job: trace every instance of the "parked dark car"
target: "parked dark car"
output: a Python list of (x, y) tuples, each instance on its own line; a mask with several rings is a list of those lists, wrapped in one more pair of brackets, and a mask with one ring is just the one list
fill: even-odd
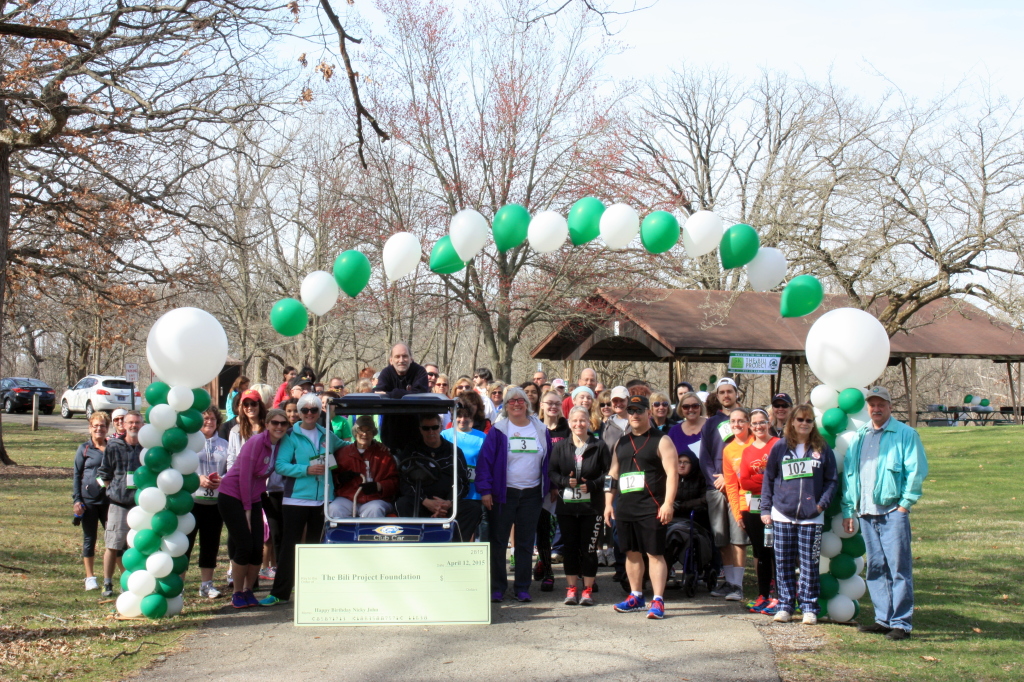
[(0, 400), (6, 413), (31, 411), (34, 393), (39, 395), (39, 409), (42, 414), (49, 415), (54, 411), (55, 403), (55, 390), (40, 379), (11, 377), (0, 380)]

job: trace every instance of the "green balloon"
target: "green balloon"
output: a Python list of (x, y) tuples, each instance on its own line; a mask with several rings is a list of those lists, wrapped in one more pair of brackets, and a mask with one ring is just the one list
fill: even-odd
[(823, 414), (821, 421), (824, 429), (832, 435), (836, 435), (846, 430), (848, 419), (846, 412), (839, 408), (831, 408)]
[(678, 242), (680, 234), (680, 226), (675, 216), (665, 211), (655, 211), (644, 218), (641, 227), (641, 240), (647, 251), (653, 254), (663, 253), (669, 250)]
[(194, 397), (193, 402), (192, 409), (201, 413), (208, 409), (212, 403), (211, 396), (205, 389), (200, 388), (191, 389)]
[(606, 208), (601, 201), (593, 197), (586, 197), (575, 202), (568, 213), (567, 220), (570, 238), (574, 245), (584, 245), (600, 235), (600, 219)]
[(183, 430), (177, 427), (173, 427), (163, 432), (162, 439), (163, 448), (170, 453), (176, 453), (185, 449), (188, 444), (188, 434)]
[(986, 407), (990, 405), (990, 400), (988, 399), (982, 399), (979, 404), (981, 406)]
[(137, 488), (134, 493), (133, 497), (134, 501), (134, 503), (137, 507), (139, 504), (139, 497), (142, 490), (141, 488)]
[(839, 408), (847, 414), (854, 414), (858, 412), (863, 408), (865, 401), (863, 394), (860, 389), (854, 388), (847, 388), (840, 392), (838, 400)]
[(852, 619), (850, 620), (854, 620), (859, 616), (860, 612), (860, 608), (859, 601), (857, 600), (852, 600), (855, 608), (854, 614)]
[(183, 592), (183, 581), (179, 574), (172, 573), (162, 578), (157, 579), (155, 593), (167, 598), (172, 598), (177, 596)]
[(828, 617), (828, 612), (827, 605), (829, 601), (819, 597), (818, 603), (819, 609), (818, 618), (821, 619)]
[(963, 402), (964, 404), (968, 404), (972, 402), (973, 400), (973, 395), (969, 394), (964, 397)]
[(719, 378), (715, 375), (711, 375), (709, 378), (709, 383), (713, 385), (717, 383), (718, 379)]
[(822, 437), (829, 446), (829, 447), (834, 449), (836, 445), (836, 435), (826, 431), (821, 433)]
[(151, 421), (150, 417), (152, 409), (156, 406), (154, 405), (153, 405), (146, 409), (146, 410), (144, 414), (144, 421), (147, 425), (151, 423)]
[(141, 466), (134, 472), (134, 482), (138, 490), (143, 490), (147, 488), (154, 487), (156, 484), (157, 473), (152, 470), (147, 466)]
[(856, 565), (853, 557), (844, 553), (842, 553), (830, 559), (830, 569), (829, 573), (838, 580), (843, 580), (852, 577), (856, 571)]
[(127, 572), (146, 569), (146, 556), (136, 548), (128, 548), (122, 556), (122, 561)]
[(178, 413), (176, 425), (187, 434), (195, 433), (199, 431), (203, 424), (203, 413), (193, 408)]
[(133, 572), (127, 569), (121, 573), (120, 581), (121, 591), (126, 593), (128, 590), (128, 580)]
[(194, 493), (198, 488), (200, 483), (199, 475), (194, 472), (189, 474), (183, 475), (183, 484), (182, 489), (190, 493)]
[(498, 210), (492, 221), (492, 229), (495, 245), (500, 252), (505, 252), (521, 245), (527, 239), (530, 214), (524, 207), (518, 204), (507, 204)]
[(827, 574), (820, 575), (819, 600), (819, 604), (823, 601), (827, 601), (838, 594), (839, 588), (838, 580), (833, 575)]
[(134, 539), (134, 548), (138, 550), (143, 555), (147, 556), (159, 550), (161, 546), (161, 537), (156, 531), (149, 529), (144, 529), (137, 532)]
[(152, 473), (156, 474), (170, 467), (172, 459), (171, 453), (164, 447), (157, 446), (147, 450), (144, 456), (144, 464)]
[(304, 305), (299, 300), (292, 298), (284, 298), (275, 303), (270, 312), (270, 319), (272, 327), (280, 334), (286, 336), (294, 336), (300, 334), (306, 327), (308, 323), (308, 314)]
[(436, 242), (431, 252), (429, 264), (430, 270), (438, 274), (453, 274), (465, 268), (466, 263), (460, 259), (452, 243), (449, 235), (445, 235)]
[(190, 492), (183, 489), (166, 497), (166, 509), (177, 516), (185, 514), (191, 511), (194, 501)]
[(851, 537), (842, 539), (842, 553), (850, 556), (854, 558), (863, 556), (866, 552), (866, 546), (862, 534), (859, 532)]
[(148, 385), (145, 391), (145, 399), (150, 405), (165, 404), (167, 401), (167, 396), (171, 386), (161, 381), (156, 381)]
[(180, 575), (187, 571), (189, 564), (189, 557), (184, 554), (173, 558), (173, 568), (172, 573)]
[(801, 275), (793, 278), (782, 291), (780, 309), (782, 317), (798, 317), (807, 315), (815, 311), (822, 303), (824, 294), (821, 282), (815, 277), (811, 275)]
[(348, 250), (343, 252), (336, 258), (333, 268), (333, 275), (338, 285), (349, 297), (354, 298), (366, 287), (370, 279), (372, 272), (371, 264), (367, 257), (357, 250)]
[(141, 604), (142, 613), (148, 618), (153, 619), (157, 619), (161, 618), (166, 614), (167, 608), (167, 602), (165, 597), (159, 594), (153, 593), (143, 598)]
[(703, 383), (699, 385), (699, 391), (704, 391), (705, 393), (708, 389), (708, 385)]
[(725, 230), (719, 246), (720, 255), (723, 268), (730, 269), (741, 267), (753, 260), (756, 256), (759, 248), (759, 238), (755, 229), (747, 224), (737, 224)]
[(151, 523), (152, 530), (162, 536), (166, 536), (177, 530), (178, 522), (177, 516), (165, 509), (153, 515)]

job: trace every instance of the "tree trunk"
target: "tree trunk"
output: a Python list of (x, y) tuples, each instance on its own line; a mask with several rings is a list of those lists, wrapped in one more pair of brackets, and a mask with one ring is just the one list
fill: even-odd
[[(0, 142), (0, 360), (2, 360), (3, 346), (3, 334), (4, 302), (6, 291), (6, 276), (8, 257), (8, 248), (11, 212), (11, 202), (10, 185), (11, 181), (9, 160), (11, 151), (10, 145)], [(2, 418), (0, 418), (0, 463), (7, 465), (16, 465), (7, 452), (3, 441)], [(0, 126), (6, 121), (7, 109), (5, 101), (0, 100)]]

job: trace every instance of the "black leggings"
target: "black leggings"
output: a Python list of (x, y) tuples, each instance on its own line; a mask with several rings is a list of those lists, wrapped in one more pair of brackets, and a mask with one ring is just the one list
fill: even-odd
[[(251, 523), (247, 521), (245, 508), (240, 500), (221, 492), (218, 497), (218, 509), (228, 532), (229, 544), (229, 557), (235, 563), (244, 566), (262, 565), (264, 529), (262, 505), (259, 501), (252, 504), (250, 514)], [(236, 588), (241, 588), (241, 576), (236, 576)]]
[(275, 562), (280, 555), (281, 547), (281, 532), (282, 512), (283, 492), (266, 492), (261, 495), (268, 526), (270, 531), (270, 538), (274, 549)]
[(217, 504), (207, 504), (195, 503), (191, 512), (195, 519), (195, 528), (188, 535), (189, 544), (186, 556), (190, 558), (198, 535), (199, 541), (199, 549), (198, 568), (215, 569), (224, 524)]
[(295, 560), (295, 548), (302, 540), (305, 533), (305, 544), (315, 544), (320, 542), (324, 527), (324, 511), (322, 503), (315, 506), (305, 506), (284, 504), (282, 508), (281, 543), (281, 550), (277, 558), (278, 562), (276, 574), (270, 594), (284, 601), (290, 600), (294, 582)]
[(559, 514), (557, 518), (563, 541), (563, 566), (566, 576), (571, 577), (579, 576), (588, 577), (596, 577), (598, 565), (596, 553), (603, 523), (603, 516)]
[(85, 508), (82, 515), (81, 524), (83, 535), (82, 558), (94, 557), (96, 544), (98, 533), (98, 524), (102, 524), (105, 530), (106, 524), (107, 513), (110, 503), (106, 501), (100, 504), (89, 504), (83, 503)]
[(758, 513), (742, 512), (746, 532), (751, 543), (752, 552), (757, 562), (757, 578), (759, 595), (770, 599), (771, 584), (775, 573), (774, 549), (764, 547), (764, 525)]
[(543, 563), (545, 577), (553, 576), (552, 559), (552, 548), (551, 540), (553, 516), (546, 510), (542, 509), (538, 521), (536, 532), (536, 544), (538, 552), (538, 560)]

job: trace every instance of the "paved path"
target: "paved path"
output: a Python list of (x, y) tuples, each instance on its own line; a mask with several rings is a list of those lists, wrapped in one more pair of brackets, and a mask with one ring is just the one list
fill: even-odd
[(771, 652), (752, 624), (767, 617), (744, 614), (737, 603), (713, 599), (704, 592), (686, 601), (670, 590), (666, 619), (659, 621), (647, 620), (644, 614), (616, 614), (609, 604), (622, 598), (622, 591), (610, 581), (610, 569), (602, 569), (600, 603), (593, 607), (566, 606), (560, 603), (565, 591), (541, 594), (535, 582), (534, 603), (493, 605), (491, 626), (449, 626), (294, 628), (291, 606), (234, 611), (229, 607), (184, 643), (185, 650), (139, 675), (140, 680), (178, 682), (183, 679), (224, 682), (285, 679), (289, 682), (339, 680), (462, 680), (569, 681), (594, 680), (779, 681)]
[[(64, 419), (59, 415), (59, 411), (51, 415), (39, 414), (39, 426), (53, 428), (84, 434), (88, 434), (88, 422), (83, 415), (76, 415), (72, 420)], [(31, 413), (20, 413), (8, 414), (4, 413), (2, 417), (3, 422), (8, 422), (29, 425), (31, 422)]]

